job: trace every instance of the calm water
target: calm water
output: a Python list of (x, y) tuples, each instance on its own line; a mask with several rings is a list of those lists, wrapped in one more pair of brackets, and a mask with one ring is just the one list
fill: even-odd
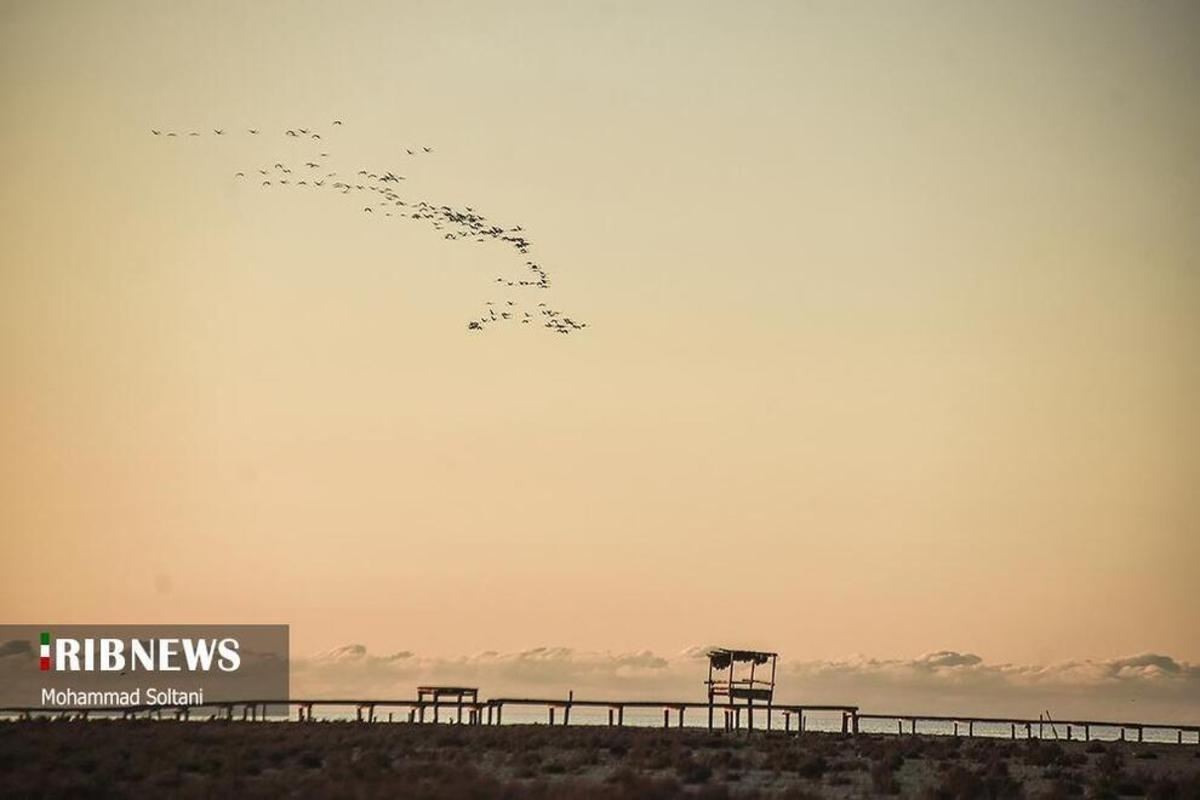
[[(521, 706), (504, 706), (503, 725), (534, 724), (546, 725), (549, 721), (549, 710), (542, 708)], [(662, 709), (638, 709), (625, 710), (624, 725), (636, 727), (662, 727), (664, 719)], [(842, 723), (840, 713), (805, 713), (805, 731), (840, 732)], [(570, 726), (594, 725), (603, 727), (609, 723), (607, 709), (575, 708), (571, 709)], [(1013, 732), (1008, 724), (975, 722), (973, 732), (975, 737), (1010, 738)], [(896, 720), (871, 720), (860, 720), (860, 732), (897, 735), (898, 729)], [(954, 722), (917, 721), (917, 734), (954, 736)], [(1144, 731), (1143, 742), (1177, 744), (1177, 731), (1173, 729), (1149, 729)], [(1092, 726), (1090, 736), (1093, 741), (1114, 741), (1120, 739), (1121, 729), (1115, 726)], [(698, 708), (685, 711), (684, 724), (687, 728), (707, 728), (707, 710)], [(1041, 738), (1067, 740), (1067, 727), (1060, 723), (1052, 726), (1048, 723), (1042, 727)], [(329, 709), (326, 714), (317, 706), (316, 713), (319, 719), (340, 720), (354, 720), (354, 712)], [(442, 707), (440, 724), (453, 724), (456, 715), (452, 708)], [(773, 729), (783, 731), (785, 722), (783, 713), (773, 712), (771, 725)], [(755, 711), (755, 729), (765, 729), (767, 720), (765, 711)], [(1081, 726), (1072, 726), (1071, 735), (1074, 740), (1084, 740), (1084, 732)], [(1185, 732), (1183, 738), (1184, 744), (1198, 744), (1197, 733)], [(392, 721), (403, 722), (407, 717), (407, 711), (392, 710)], [(389, 713), (385, 710), (377, 710), (376, 722), (387, 722)], [(670, 728), (678, 727), (678, 714), (673, 709), (669, 716)], [(1127, 728), (1125, 735), (1128, 742), (1136, 741), (1137, 731)], [(958, 735), (966, 737), (968, 727), (965, 721), (958, 724)], [(718, 728), (724, 724), (719, 707), (713, 722)], [(562, 725), (562, 709), (555, 709), (555, 724)], [(1017, 739), (1026, 738), (1023, 726), (1018, 726), (1016, 732)], [(904, 735), (910, 735), (911, 723), (904, 721)], [(1037, 724), (1032, 727), (1032, 738), (1040, 737)], [(426, 722), (432, 721), (431, 712), (427, 711)], [(794, 715), (790, 726), (795, 729)], [(741, 722), (745, 725), (745, 712)]]

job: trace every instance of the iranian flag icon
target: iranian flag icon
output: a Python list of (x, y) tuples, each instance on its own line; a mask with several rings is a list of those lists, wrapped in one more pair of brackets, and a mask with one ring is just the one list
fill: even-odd
[(50, 671), (50, 632), (41, 632), (40, 637), (40, 671)]

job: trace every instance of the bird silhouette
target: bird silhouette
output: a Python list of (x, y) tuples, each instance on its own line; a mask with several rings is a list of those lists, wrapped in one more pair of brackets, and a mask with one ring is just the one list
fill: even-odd
[[(293, 170), (277, 160), (273, 165), (274, 173), (265, 168), (256, 168), (263, 187), (319, 189), (329, 181), (334, 192), (313, 194), (347, 194), (369, 190), (379, 196), (380, 214), (376, 216), (373, 204), (362, 207), (362, 212), (373, 214), (379, 224), (392, 219), (439, 233), (442, 241), (470, 241), (482, 249), (472, 252), (487, 253), (486, 248), (498, 246), (501, 250), (526, 255), (532, 251), (533, 243), (522, 225), (503, 225), (491, 220), (474, 206), (424, 199), (400, 193), (401, 181), (409, 191), (415, 186), (406, 177), (386, 168), (359, 168), (356, 173), (363, 182), (354, 184), (335, 179), (339, 172), (329, 170), (322, 179), (288, 180)], [(588, 324), (567, 315), (545, 302), (532, 303), (552, 286), (548, 271), (536, 261), (525, 259), (519, 273), (499, 274), (491, 284), (504, 287), (508, 295), (495, 302), (488, 300), (483, 316), (467, 321), (468, 330), (479, 332), (504, 322), (528, 325), (538, 317), (543, 324), (536, 328), (563, 335), (583, 330)], [(285, 134), (293, 139), (303, 135), (319, 141), (321, 134), (307, 128), (286, 129)], [(302, 162), (310, 172), (300, 174), (318, 176), (323, 164), (314, 159)], [(430, 145), (417, 148), (402, 147), (406, 155), (429, 154), (435, 150)], [(184, 134), (151, 128), (152, 135), (173, 137)], [(235, 179), (244, 179), (251, 170), (234, 172)], [(224, 136), (228, 129), (212, 128), (213, 135)], [(260, 128), (245, 128), (252, 135), (260, 134)], [(342, 171), (351, 174), (355, 168), (347, 164)], [(200, 136), (198, 131), (189, 131), (186, 136)], [(336, 119), (330, 124), (340, 126), (344, 121)], [(330, 153), (321, 152), (321, 159), (330, 158)]]

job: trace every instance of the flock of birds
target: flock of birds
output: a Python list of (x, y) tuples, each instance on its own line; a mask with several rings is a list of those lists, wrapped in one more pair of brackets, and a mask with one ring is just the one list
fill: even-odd
[[(330, 168), (330, 153), (324, 150), (326, 138), (315, 128), (297, 127), (284, 130), (283, 137), (309, 142), (316, 153), (302, 162), (291, 165), (282, 160), (233, 174), (240, 181), (257, 181), (261, 189), (319, 189), (365, 200), (361, 213), (427, 225), (447, 241), (497, 242), (525, 258), (533, 246), (521, 225), (505, 226), (491, 221), (471, 206), (452, 206), (415, 198), (399, 189), (406, 178), (398, 167), (386, 169), (359, 169), (351, 174), (343, 174)], [(550, 274), (536, 261), (526, 258), (518, 275), (497, 276), (492, 287), (500, 291), (503, 297), (486, 301), (481, 315), (466, 322), (467, 331), (481, 332), (494, 325), (503, 324), (530, 325), (564, 335), (584, 330), (588, 323), (571, 318), (539, 298), (551, 287)], [(235, 135), (231, 129), (213, 128), (211, 133), (191, 130), (184, 133), (171, 130), (151, 129), (152, 136), (165, 138), (222, 137)], [(423, 158), (433, 154), (435, 149), (426, 145), (402, 147), (406, 158)], [(247, 128), (240, 135), (263, 136), (263, 129)], [(343, 120), (332, 120), (330, 129), (343, 126)]]

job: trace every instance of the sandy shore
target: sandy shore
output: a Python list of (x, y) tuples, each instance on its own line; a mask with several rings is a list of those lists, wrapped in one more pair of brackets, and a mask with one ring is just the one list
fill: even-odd
[(142, 721), (48, 722), (0, 722), (0, 797), (411, 797), (434, 798), (554, 797), (588, 798), (663, 797), (868, 797), (892, 795), (935, 798), (1100, 797), (1200, 798), (1200, 745), (1016, 741), (943, 737), (813, 734), (803, 736), (715, 734), (703, 731), (591, 727), (549, 728), (542, 726), (474, 727), (336, 723), (189, 723)]

